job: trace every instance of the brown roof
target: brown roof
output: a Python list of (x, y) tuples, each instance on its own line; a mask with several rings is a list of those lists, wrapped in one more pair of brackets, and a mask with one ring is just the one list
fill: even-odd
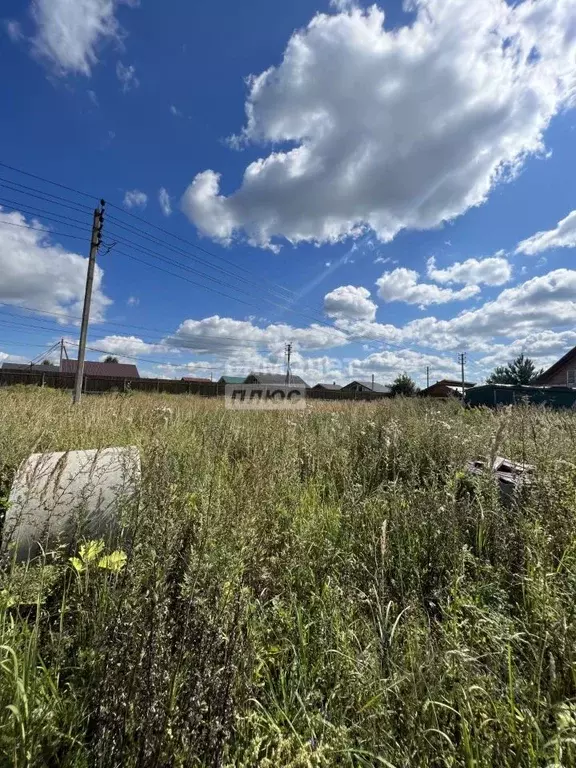
[[(109, 363), (93, 361), (85, 361), (84, 368), (84, 374), (88, 376), (111, 378), (139, 378), (139, 373), (137, 368), (134, 364), (113, 363)], [(77, 368), (77, 360), (62, 360), (61, 373), (75, 373)]]
[[(457, 388), (460, 392), (462, 388), (462, 380), (453, 380), (443, 379), (432, 384), (428, 387), (420, 391), (420, 395), (425, 395), (438, 389), (447, 388)], [(474, 383), (464, 381), (464, 388), (466, 389), (474, 387), (476, 385)]]
[[(434, 396), (441, 397), (447, 397), (451, 395), (462, 395), (462, 381), (456, 381), (456, 379), (442, 379), (442, 381), (438, 381), (428, 387), (425, 389), (421, 389), (419, 393), (420, 397)], [(471, 389), (476, 385), (469, 381), (464, 381), (464, 391)]]
[(355, 380), (345, 385), (342, 389), (347, 391), (358, 385), (365, 391), (370, 391), (383, 394), (391, 394), (391, 389), (389, 386), (376, 382), (372, 383), (372, 381), (361, 381)]
[(198, 377), (182, 377), (182, 381), (190, 383), (212, 383), (212, 380), (210, 378)]
[(341, 385), (333, 383), (318, 383), (311, 389), (317, 390), (338, 391), (342, 389)]
[(31, 364), (3, 363), (1, 367), (3, 371), (21, 372), (44, 373), (59, 374), (59, 366), (38, 364), (37, 365)]
[[(442, 379), (435, 383), (438, 384), (444, 384), (448, 386), (453, 386), (462, 387), (462, 379), (456, 380)], [(476, 385), (475, 383), (464, 381), (464, 388), (470, 388)]]
[(538, 385), (543, 384), (551, 377), (565, 366), (573, 361), (576, 357), (576, 346), (570, 350), (547, 370), (533, 380), (532, 385)]

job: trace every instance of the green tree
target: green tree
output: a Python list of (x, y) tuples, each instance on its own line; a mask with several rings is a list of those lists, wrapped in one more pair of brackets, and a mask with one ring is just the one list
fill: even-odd
[(504, 366), (497, 366), (487, 380), (488, 384), (513, 384), (518, 385), (529, 384), (543, 372), (543, 369), (537, 370), (533, 360), (521, 354)]
[(48, 359), (44, 359), (42, 363), (42, 365), (49, 366), (53, 366), (54, 368), (55, 364), (52, 361)]
[(405, 373), (398, 375), (391, 386), (392, 394), (395, 396), (399, 395), (407, 397), (413, 396), (417, 393), (418, 389), (414, 381)]
[(108, 355), (104, 360), (103, 362), (106, 363), (117, 363), (119, 362), (118, 358), (114, 356)]

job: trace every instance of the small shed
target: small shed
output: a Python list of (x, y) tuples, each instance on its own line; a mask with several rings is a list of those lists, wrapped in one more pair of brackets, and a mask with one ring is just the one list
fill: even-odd
[(205, 384), (209, 384), (213, 382), (210, 378), (202, 377), (182, 377), (181, 381), (188, 383)]
[[(441, 398), (458, 397), (462, 397), (463, 392), (461, 381), (453, 380), (443, 379), (420, 391), (419, 396), (424, 397), (437, 397)], [(476, 385), (470, 382), (464, 382), (464, 391)]]

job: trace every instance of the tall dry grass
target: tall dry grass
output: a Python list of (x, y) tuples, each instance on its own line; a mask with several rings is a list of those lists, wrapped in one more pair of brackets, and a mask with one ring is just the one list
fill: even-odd
[[(63, 549), (28, 567), (5, 564), (0, 586), (0, 764), (8, 766), (264, 766), (571, 766), (576, 764), (576, 588), (576, 420), (573, 415), (526, 408), (500, 412), (463, 410), (459, 405), (410, 400), (365, 404), (316, 404), (304, 413), (231, 413), (216, 402), (187, 397), (147, 396), (88, 398), (75, 410), (66, 395), (51, 391), (16, 389), (0, 391), (0, 497), (5, 497), (19, 462), (32, 452), (137, 444), (143, 461), (143, 502), (139, 513), (128, 521), (123, 547), (128, 560), (117, 568), (100, 568), (92, 544), (84, 543), (76, 569)], [(513, 506), (503, 506), (491, 481), (472, 482), (463, 471), (467, 458), (498, 453), (535, 464), (537, 481)], [(167, 405), (174, 411), (168, 418), (155, 409)]]

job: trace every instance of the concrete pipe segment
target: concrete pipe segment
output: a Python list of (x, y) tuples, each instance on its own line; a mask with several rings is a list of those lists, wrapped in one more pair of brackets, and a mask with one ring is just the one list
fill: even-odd
[(3, 533), (3, 550), (14, 545), (17, 562), (30, 559), (63, 543), (70, 544), (80, 539), (109, 538), (120, 529), (122, 511), (138, 497), (141, 479), (140, 455), (137, 447), (112, 447), (96, 450), (80, 450), (31, 454), (20, 466), (10, 492)]

